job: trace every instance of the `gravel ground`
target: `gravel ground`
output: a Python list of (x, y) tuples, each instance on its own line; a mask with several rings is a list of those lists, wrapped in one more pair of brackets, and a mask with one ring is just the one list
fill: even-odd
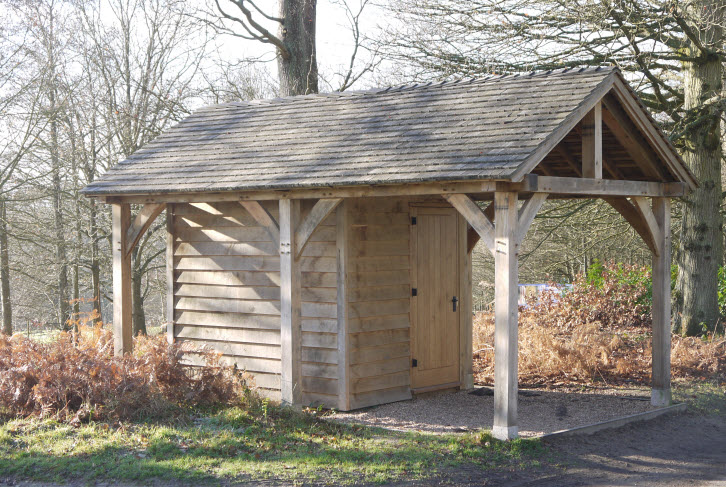
[[(350, 412), (338, 412), (331, 418), (337, 421), (363, 424), (398, 430), (422, 431), (436, 433), (454, 433), (482, 429), (490, 429), (493, 421), (493, 396), (489, 388), (478, 388), (473, 391), (447, 392), (416, 397), (412, 400), (388, 404)], [(530, 437), (652, 410), (648, 397), (641, 395), (620, 396), (611, 394), (600, 394), (535, 390), (520, 390), (519, 403), (519, 434), (523, 437)]]

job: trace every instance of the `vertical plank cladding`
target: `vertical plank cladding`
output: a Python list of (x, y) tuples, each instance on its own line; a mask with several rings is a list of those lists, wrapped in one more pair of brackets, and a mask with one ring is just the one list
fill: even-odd
[[(174, 339), (200, 346), (209, 346), (223, 354), (223, 361), (234, 364), (250, 373), (263, 394), (278, 399), (280, 395), (280, 269), (279, 250), (265, 229), (258, 224), (239, 203), (235, 202), (176, 204), (173, 213), (174, 315)], [(277, 202), (268, 202), (266, 207), (275, 217), (278, 213)], [(189, 357), (192, 363), (197, 362), (194, 357)]]
[[(328, 407), (338, 407), (338, 397), (337, 286), (336, 259), (336, 217), (334, 212), (322, 222), (312, 235), (301, 256), (302, 276), (301, 304), (302, 338), (302, 400), (304, 405), (322, 405)], [(315, 202), (307, 200), (302, 203), (301, 220), (309, 213)]]
[(350, 409), (410, 398), (410, 324), (409, 315), (411, 287), (409, 249), (410, 220), (408, 201), (404, 198), (363, 198), (350, 201), (348, 219), (350, 229), (349, 240), (347, 301), (349, 318), (350, 374)]

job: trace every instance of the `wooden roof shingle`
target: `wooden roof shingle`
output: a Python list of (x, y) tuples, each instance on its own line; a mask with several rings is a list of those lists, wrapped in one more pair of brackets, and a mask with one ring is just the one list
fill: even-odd
[(505, 76), (357, 92), (336, 93), (224, 104), (202, 108), (143, 147), (83, 190), (88, 195), (138, 194), (285, 189), (386, 184), (519, 178), (524, 167), (539, 162), (534, 160), (552, 138), (577, 116), (578, 111), (599, 99), (619, 72), (612, 67)]

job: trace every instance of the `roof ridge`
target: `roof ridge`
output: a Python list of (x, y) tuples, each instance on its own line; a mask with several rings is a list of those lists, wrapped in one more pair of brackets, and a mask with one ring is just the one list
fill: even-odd
[(601, 71), (609, 73), (621, 71), (616, 65), (602, 66), (567, 67), (547, 70), (521, 71), (502, 74), (489, 74), (481, 77), (459, 78), (447, 80), (422, 82), (384, 87), (377, 87), (364, 90), (338, 91), (262, 99), (247, 100), (215, 104), (202, 107), (196, 111), (200, 111), (237, 106), (241, 107), (259, 105), (269, 105), (278, 103), (308, 100), (317, 98), (348, 97), (370, 95), (379, 95), (383, 94), (460, 85), (466, 83), (470, 84), (492, 82), (529, 77), (529, 78), (561, 75), (570, 72), (578, 74), (592, 73)]

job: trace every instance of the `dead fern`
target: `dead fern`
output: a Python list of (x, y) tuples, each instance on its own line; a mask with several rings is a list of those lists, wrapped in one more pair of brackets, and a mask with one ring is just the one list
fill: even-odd
[(250, 386), (250, 377), (220, 362), (220, 355), (210, 350), (194, 350), (207, 363), (208, 367), (194, 368), (184, 364), (185, 350), (178, 344), (168, 344), (164, 336), (135, 338), (134, 353), (121, 358), (113, 356), (113, 338), (111, 332), (101, 327), (80, 326), (76, 333), (61, 333), (58, 339), (49, 343), (39, 343), (19, 334), (10, 337), (0, 334), (0, 412), (13, 415), (53, 416), (63, 420), (80, 420), (92, 417), (96, 419), (136, 419), (158, 416), (186, 406), (201, 406), (219, 404), (237, 404), (253, 407), (259, 399)]
[[(522, 386), (606, 383), (610, 385), (628, 383), (649, 384), (651, 373), (651, 331), (649, 269), (609, 264), (604, 266), (602, 277), (597, 283), (588, 282), (583, 276), (577, 278), (571, 289), (557, 288), (543, 293), (538, 302), (519, 309), (519, 375)], [(686, 338), (674, 334), (672, 338), (672, 373), (674, 378), (726, 378), (726, 340), (711, 335), (701, 338)], [(476, 314), (474, 321), (474, 361), (475, 379), (478, 383), (492, 384), (494, 372), (494, 351), (493, 347), (494, 315), (490, 312)], [(644, 279), (624, 279), (622, 275), (638, 275)]]

